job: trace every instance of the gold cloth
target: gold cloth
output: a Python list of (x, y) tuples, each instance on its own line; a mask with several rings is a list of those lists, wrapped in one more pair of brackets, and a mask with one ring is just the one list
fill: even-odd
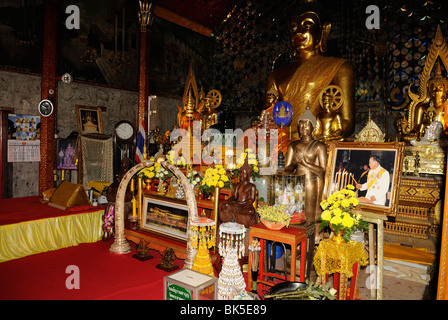
[(320, 241), (318, 248), (314, 257), (314, 265), (317, 275), (321, 276), (326, 274), (339, 273), (344, 274), (348, 277), (353, 277), (352, 267), (357, 261), (364, 267), (368, 261), (368, 255), (361, 242), (350, 240), (346, 243), (337, 244), (330, 239)]
[(0, 262), (3, 262), (43, 252), (50, 251), (77, 245), (81, 243), (91, 243), (96, 242), (102, 239), (102, 216), (104, 213), (104, 208), (98, 211), (85, 213), (28, 221), (0, 226)]
[(318, 111), (314, 111), (320, 109), (319, 102), (319, 95), (323, 89), (329, 85), (341, 66), (346, 60), (340, 58), (330, 57), (323, 57), (318, 55), (311, 58), (302, 64), (297, 70), (290, 81), (291, 86), (286, 93), (283, 99), (292, 104), (294, 112), (291, 123), (293, 131), (296, 130), (296, 126), (298, 122), (298, 118), (302, 115), (306, 108), (307, 103), (310, 102), (310, 109), (314, 115), (317, 115)]

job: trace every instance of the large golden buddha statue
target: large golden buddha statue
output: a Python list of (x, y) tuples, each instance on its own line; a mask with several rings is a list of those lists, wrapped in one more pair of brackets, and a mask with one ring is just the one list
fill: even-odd
[[(266, 92), (273, 87), (279, 94), (279, 101), (288, 101), (293, 107), (293, 112), (292, 124), (297, 123), (299, 117), (305, 110), (309, 101), (311, 111), (316, 117), (320, 110), (319, 101), (319, 95), (323, 89), (330, 85), (336, 85), (341, 88), (341, 92), (344, 103), (339, 111), (341, 118), (342, 136), (346, 137), (353, 133), (355, 126), (355, 74), (353, 65), (349, 62), (340, 58), (322, 56), (319, 52), (325, 52), (327, 39), (331, 28), (331, 23), (321, 24), (318, 15), (313, 12), (307, 12), (291, 18), (289, 33), (295, 59), (293, 62), (272, 72), (267, 79)], [(298, 135), (296, 128), (292, 128), (292, 139), (297, 139)]]

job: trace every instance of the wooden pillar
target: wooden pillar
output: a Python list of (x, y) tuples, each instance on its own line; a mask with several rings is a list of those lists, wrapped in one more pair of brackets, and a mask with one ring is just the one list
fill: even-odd
[(140, 5), (139, 17), (140, 31), (140, 47), (139, 70), (139, 88), (137, 130), (139, 130), (141, 124), (144, 120), (146, 131), (147, 134), (150, 128), (148, 126), (146, 114), (148, 110), (149, 84), (149, 39), (150, 27), (154, 19), (153, 8), (153, 4), (147, 1), (139, 1)]
[(7, 187), (9, 175), (9, 171), (7, 163), (7, 156), (8, 124), (8, 114), (14, 112), (12, 108), (0, 107), (0, 199), (9, 198)]
[(44, 29), (42, 74), (41, 91), (41, 99), (48, 99), (54, 104), (54, 112), (49, 117), (41, 117), (41, 146), (40, 144), (41, 159), (39, 167), (39, 194), (48, 189), (54, 187), (53, 174), (54, 167), (55, 137), (54, 139), (55, 132), (57, 108), (57, 91), (56, 82), (57, 62), (56, 58), (57, 48), (57, 34), (58, 0), (47, 0), (45, 3), (45, 10)]
[(149, 69), (149, 31), (142, 28), (140, 34), (140, 47), (139, 70), (139, 86), (138, 109), (138, 114), (137, 131), (140, 127), (142, 121), (145, 121), (145, 126), (147, 132), (149, 132), (146, 115), (148, 106), (149, 86), (149, 77), (148, 73)]

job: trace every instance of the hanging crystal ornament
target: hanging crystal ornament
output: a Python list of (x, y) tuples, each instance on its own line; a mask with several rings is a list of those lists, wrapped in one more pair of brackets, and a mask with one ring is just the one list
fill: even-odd
[(234, 222), (222, 223), (219, 229), (220, 241), (218, 246), (219, 254), (223, 257), (224, 261), (218, 280), (218, 299), (223, 300), (227, 300), (232, 299), (234, 295), (239, 294), (246, 286), (240, 266), (237, 260), (242, 257), (245, 249), (244, 241), (246, 230), (245, 226)]

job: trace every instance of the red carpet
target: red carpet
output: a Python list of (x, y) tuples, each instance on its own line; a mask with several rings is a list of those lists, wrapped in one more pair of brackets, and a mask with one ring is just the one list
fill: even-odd
[[(113, 300), (117, 299), (126, 300), (163, 300), (163, 277), (170, 274), (155, 267), (161, 262), (161, 254), (152, 250), (153, 259), (143, 262), (131, 257), (135, 252), (135, 244), (131, 243), (132, 252), (124, 255), (114, 254), (108, 251), (113, 239), (109, 241), (86, 244), (38, 254), (6, 262), (0, 263), (0, 299), (5, 300), (17, 299), (26, 300), (57, 300), (102, 299)], [(66, 289), (66, 279), (71, 276), (72, 272), (66, 273), (66, 268), (72, 264), (79, 268), (80, 289)], [(176, 260), (175, 264), (182, 268), (184, 260)]]

